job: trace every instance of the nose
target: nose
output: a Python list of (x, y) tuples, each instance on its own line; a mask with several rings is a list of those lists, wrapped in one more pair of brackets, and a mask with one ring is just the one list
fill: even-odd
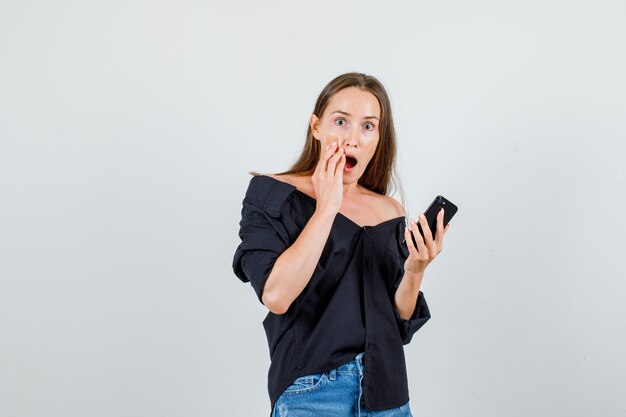
[(358, 125), (353, 127), (348, 131), (346, 136), (343, 140), (342, 146), (356, 147), (358, 143)]

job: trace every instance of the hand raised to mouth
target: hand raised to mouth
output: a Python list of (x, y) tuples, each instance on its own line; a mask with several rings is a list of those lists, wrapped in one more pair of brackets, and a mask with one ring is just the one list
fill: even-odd
[(343, 193), (343, 174), (346, 163), (346, 159), (343, 148), (338, 148), (338, 142), (336, 141), (326, 147), (320, 155), (320, 159), (312, 176), (312, 182), (316, 197), (318, 210), (327, 211), (333, 214), (338, 213), (342, 205)]

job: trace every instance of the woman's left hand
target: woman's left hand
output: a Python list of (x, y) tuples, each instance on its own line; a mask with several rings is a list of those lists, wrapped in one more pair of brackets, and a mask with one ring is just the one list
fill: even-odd
[[(449, 223), (444, 230), (443, 221), (444, 210), (442, 208), (437, 215), (436, 237), (433, 239), (430, 228), (424, 215), (420, 213), (419, 220), (421, 227), (424, 232), (425, 238), (419, 232), (417, 224), (412, 219), (405, 231), (405, 239), (409, 252), (409, 256), (406, 260), (404, 266), (405, 273), (408, 272), (421, 274), (430, 263), (442, 250), (443, 238), (450, 226)], [(416, 248), (411, 235), (411, 230), (417, 244)]]

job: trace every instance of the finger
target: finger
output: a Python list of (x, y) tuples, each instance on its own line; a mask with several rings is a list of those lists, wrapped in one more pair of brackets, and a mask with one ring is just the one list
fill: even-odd
[(410, 228), (413, 233), (413, 235), (417, 244), (417, 249), (421, 254), (425, 254), (427, 249), (422, 236), (420, 232), (419, 231), (417, 224), (413, 219), (411, 219), (410, 224)]
[(341, 156), (342, 157), (340, 157), (335, 169), (335, 176), (341, 178), (343, 177), (343, 171), (346, 161), (345, 151), (344, 153), (343, 151)]
[(405, 237), (405, 241), (410, 254), (411, 255), (415, 257), (419, 257), (418, 252), (416, 247), (411, 236), (411, 230), (407, 227), (405, 227), (405, 231), (404, 233)]
[(438, 214), (437, 217), (436, 235), (435, 242), (438, 247), (440, 247), (443, 239), (444, 228), (443, 227), (444, 209), (442, 208)]
[[(448, 230), (450, 226), (450, 224), (448, 224), (444, 229), (444, 236), (445, 234)], [(439, 245), (440, 251), (442, 251), (443, 247), (443, 237), (442, 240)]]
[(335, 176), (335, 173), (337, 165), (339, 161), (344, 153), (343, 149), (341, 148), (329, 159), (328, 164), (327, 171), (326, 171), (328, 178), (331, 178)]
[(332, 155), (332, 147), (333, 143), (331, 142), (332, 143), (328, 143), (324, 149), (320, 149), (320, 152), (318, 160), (318, 166), (321, 166), (323, 163), (327, 162), (328, 158)]
[(429, 250), (433, 250), (434, 248), (434, 242), (431, 230), (427, 220), (424, 214), (420, 212), (419, 217), (419, 221), (421, 225), (422, 229), (424, 233), (425, 242)]
[(331, 143), (327, 146), (323, 156), (320, 159), (320, 163), (322, 163), (322, 169), (321, 167), (322, 172), (327, 172), (328, 170), (328, 163), (335, 153), (337, 148), (337, 143), (336, 141)]

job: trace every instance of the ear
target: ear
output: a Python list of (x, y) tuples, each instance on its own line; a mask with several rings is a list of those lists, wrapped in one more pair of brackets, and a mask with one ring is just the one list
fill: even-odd
[(313, 137), (317, 140), (321, 140), (318, 138), (319, 132), (319, 131), (317, 127), (320, 119), (314, 114), (312, 114), (310, 118), (310, 124), (311, 130)]

